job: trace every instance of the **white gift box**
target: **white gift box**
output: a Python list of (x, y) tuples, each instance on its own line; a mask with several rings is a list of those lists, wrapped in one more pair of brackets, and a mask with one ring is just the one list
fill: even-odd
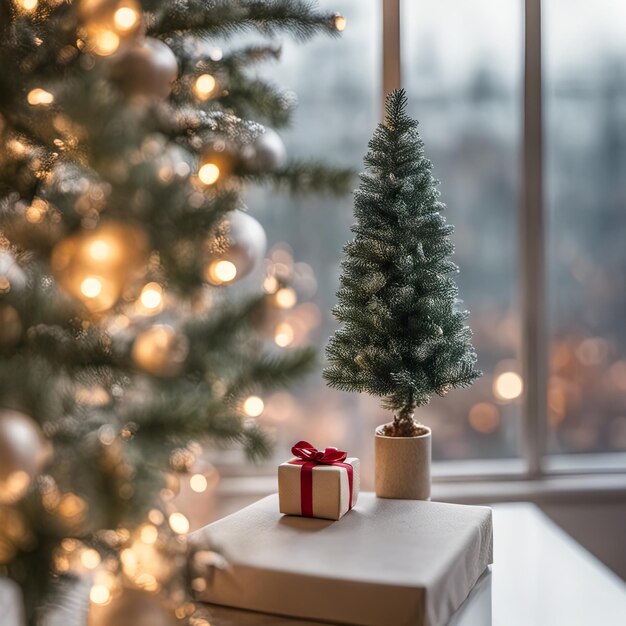
[[(349, 457), (341, 464), (319, 464), (312, 467), (312, 517), (338, 520), (357, 503), (360, 485), (359, 466), (359, 459)], [(302, 472), (306, 471), (304, 465), (298, 464), (299, 460), (295, 458), (282, 464), (278, 467), (279, 511), (284, 514), (297, 515), (305, 514), (302, 509), (303, 496), (302, 483)], [(350, 491), (348, 471), (344, 464), (352, 466), (352, 495)]]
[(199, 547), (219, 545), (231, 565), (225, 569), (215, 569), (207, 579), (207, 589), (197, 596), (199, 600), (221, 605), (298, 618), (364, 626), (444, 626), (463, 602), (492, 559), (492, 525), (490, 508), (423, 501), (384, 499), (362, 492), (356, 507), (338, 523), (316, 518), (281, 516), (276, 495), (270, 496), (193, 534), (190, 540)]

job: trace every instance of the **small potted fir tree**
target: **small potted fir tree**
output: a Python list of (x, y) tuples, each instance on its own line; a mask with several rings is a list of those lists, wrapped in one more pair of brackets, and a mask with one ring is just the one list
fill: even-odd
[(451, 275), (458, 270), (450, 258), (454, 250), (450, 238), (453, 229), (441, 214), (443, 207), (417, 129), (417, 122), (406, 114), (407, 99), (404, 90), (396, 90), (387, 97), (385, 122), (379, 125), (370, 142), (359, 189), (355, 192), (354, 207), (356, 223), (352, 228), (354, 239), (345, 245), (338, 304), (332, 312), (343, 325), (329, 341), (327, 348), (329, 364), (323, 375), (330, 386), (351, 391), (365, 392), (383, 398), (383, 406), (393, 412), (393, 421), (377, 427), (375, 435), (376, 492), (379, 497), (422, 499), (430, 498), (430, 468), (431, 430), (414, 418), (415, 408), (427, 404), (433, 394), (445, 395), (451, 388), (470, 385), (481, 373), (475, 369), (476, 355), (471, 343), (471, 330), (464, 324), (468, 313), (457, 310), (457, 287)]

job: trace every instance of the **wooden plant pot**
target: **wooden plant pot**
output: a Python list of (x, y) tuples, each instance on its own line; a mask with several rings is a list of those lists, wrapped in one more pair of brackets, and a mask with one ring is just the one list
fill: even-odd
[(431, 492), (431, 430), (425, 426), (426, 433), (412, 437), (395, 437), (385, 436), (381, 434), (384, 424), (375, 429), (375, 492), (378, 497), (386, 498), (422, 500), (429, 500)]

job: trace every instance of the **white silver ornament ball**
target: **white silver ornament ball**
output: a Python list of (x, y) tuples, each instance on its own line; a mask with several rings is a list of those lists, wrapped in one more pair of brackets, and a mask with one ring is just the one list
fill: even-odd
[(0, 503), (11, 503), (20, 499), (26, 492), (34, 479), (42, 470), (49, 456), (50, 449), (49, 445), (37, 423), (27, 415), (19, 411), (8, 409), (0, 409)]
[(119, 53), (113, 63), (111, 70), (111, 77), (127, 95), (143, 96), (164, 99), (170, 95), (172, 87), (178, 76), (178, 61), (171, 49), (164, 42), (147, 36), (143, 41), (135, 43)]
[(263, 259), (267, 246), (267, 240), (265, 232), (261, 224), (254, 218), (248, 214), (240, 211), (232, 211), (224, 221), (223, 230), (227, 243), (225, 249), (210, 255), (206, 266), (205, 275), (209, 283), (216, 285), (230, 284), (247, 276)]
[(275, 131), (268, 127), (266, 127), (264, 132), (253, 142), (245, 146), (242, 150), (242, 160), (245, 167), (248, 171), (255, 173), (280, 170), (287, 163), (287, 154), (285, 146), (281, 138)]

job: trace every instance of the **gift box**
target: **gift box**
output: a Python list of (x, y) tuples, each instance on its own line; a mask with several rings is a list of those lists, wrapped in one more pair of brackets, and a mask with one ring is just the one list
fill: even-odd
[(338, 523), (322, 519), (279, 515), (276, 495), (270, 496), (193, 534), (190, 541), (199, 549), (218, 546), (229, 563), (207, 574), (205, 590), (198, 594), (198, 599), (209, 603), (308, 620), (364, 626), (445, 626), (463, 602), (492, 560), (492, 524), (490, 508), (423, 501), (385, 499), (363, 492), (355, 508)]
[(279, 511), (284, 514), (338, 520), (357, 504), (360, 483), (358, 458), (347, 457), (347, 453), (331, 446), (322, 451), (318, 450), (306, 441), (299, 441), (292, 449), (293, 459), (281, 464), (278, 469), (279, 501)]

